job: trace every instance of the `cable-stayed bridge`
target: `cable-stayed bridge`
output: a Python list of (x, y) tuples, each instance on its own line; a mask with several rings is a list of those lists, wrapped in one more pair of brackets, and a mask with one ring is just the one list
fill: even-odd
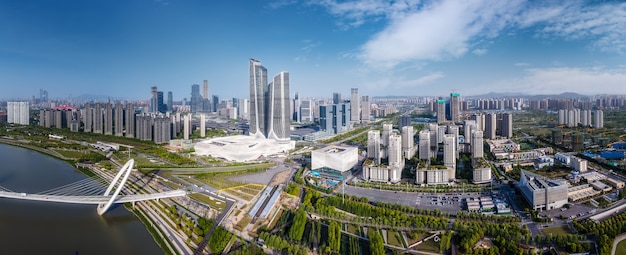
[(129, 177), (134, 165), (134, 160), (130, 159), (121, 169), (113, 179), (108, 187), (105, 189), (103, 185), (106, 181), (104, 179), (92, 178), (87, 178), (83, 180), (48, 190), (32, 194), (16, 192), (1, 186), (0, 187), (0, 197), (27, 200), (81, 204), (98, 204), (97, 210), (98, 214), (102, 215), (115, 203), (121, 203), (142, 201), (156, 199), (186, 196), (185, 190), (176, 190), (151, 194), (119, 195)]

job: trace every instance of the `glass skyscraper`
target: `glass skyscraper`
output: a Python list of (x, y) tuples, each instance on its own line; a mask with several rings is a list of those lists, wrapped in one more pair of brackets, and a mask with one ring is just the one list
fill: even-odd
[(291, 118), (289, 92), (289, 73), (282, 72), (275, 76), (273, 82), (268, 85), (267, 70), (258, 60), (250, 59), (250, 120), (249, 135), (262, 138), (269, 138), (279, 140), (290, 140), (290, 135), (289, 124)]

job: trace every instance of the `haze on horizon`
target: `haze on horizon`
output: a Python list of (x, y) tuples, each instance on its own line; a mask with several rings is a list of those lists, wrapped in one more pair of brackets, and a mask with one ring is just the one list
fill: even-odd
[(401, 1), (359, 0), (338, 1), (334, 0), (308, 1), (279, 0), (271, 2), (201, 1), (147, 0), (126, 2), (94, 1), (0, 1), (0, 86), (5, 89), (2, 98), (29, 98), (45, 88), (52, 99), (87, 94), (126, 99), (148, 99), (151, 85), (162, 91), (173, 91), (175, 100), (190, 97), (191, 85), (209, 81), (210, 92), (223, 98), (248, 96), (248, 58), (260, 59), (271, 77), (281, 71), (290, 71), (292, 93), (299, 92), (302, 97), (330, 97), (334, 91), (348, 96), (351, 87), (359, 88), (359, 94), (373, 96), (396, 95), (435, 96), (448, 94), (453, 91), (466, 95), (506, 92), (534, 95), (573, 92), (587, 95), (602, 94), (626, 94), (626, 18), (626, 4), (615, 1), (506, 1), (482, 0), (465, 2), (452, 0)]

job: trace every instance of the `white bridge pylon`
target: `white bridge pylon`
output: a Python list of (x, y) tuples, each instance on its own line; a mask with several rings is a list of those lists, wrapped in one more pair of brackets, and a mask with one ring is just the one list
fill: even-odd
[[(134, 160), (130, 159), (122, 168), (113, 179), (111, 183), (103, 194), (101, 193), (103, 189), (97, 182), (90, 179), (87, 179), (39, 193), (33, 194), (13, 191), (7, 188), (0, 186), (0, 198), (6, 198), (47, 202), (53, 202), (79, 204), (93, 204), (97, 205), (97, 214), (102, 215), (108, 211), (112, 204), (117, 203), (135, 202), (158, 199), (186, 196), (187, 192), (181, 189), (166, 191), (158, 193), (146, 194), (132, 194), (120, 195), (121, 190), (128, 179), (134, 166)], [(111, 194), (117, 183), (117, 189)]]
[(103, 215), (111, 206), (114, 202), (124, 185), (128, 179), (132, 170), (134, 166), (134, 159), (131, 159), (124, 164), (124, 165), (114, 178), (109, 186), (105, 192), (103, 196), (107, 197), (110, 193), (113, 188), (123, 174), (124, 176), (114, 193), (106, 204), (99, 204), (97, 208), (98, 215)]

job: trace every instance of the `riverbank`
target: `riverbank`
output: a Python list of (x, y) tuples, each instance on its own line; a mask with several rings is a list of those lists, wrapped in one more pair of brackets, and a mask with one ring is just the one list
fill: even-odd
[[(0, 144), (3, 144), (21, 148), (37, 152), (43, 155), (51, 157), (65, 162), (77, 171), (90, 178), (96, 175), (86, 164), (76, 163), (76, 161), (64, 157), (58, 153), (48, 149), (35, 146), (36, 145), (3, 138), (0, 138)], [(128, 206), (124, 206), (124, 209), (134, 215), (143, 226), (146, 231), (151, 235), (153, 240), (165, 254), (172, 254), (172, 253), (166, 244), (169, 240), (165, 239), (162, 235), (160, 235), (150, 226), (151, 222), (146, 219), (141, 217), (141, 213), (145, 215), (144, 211), (139, 212), (141, 208), (134, 208), (129, 209)]]

